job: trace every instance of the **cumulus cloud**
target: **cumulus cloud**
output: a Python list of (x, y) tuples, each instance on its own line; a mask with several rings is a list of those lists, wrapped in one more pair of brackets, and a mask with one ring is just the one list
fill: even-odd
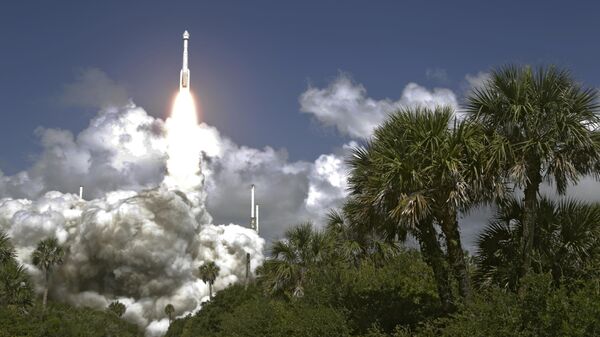
[(356, 83), (346, 74), (342, 74), (326, 88), (309, 87), (299, 98), (301, 111), (312, 115), (320, 122), (327, 126), (333, 126), (342, 134), (355, 138), (366, 138), (370, 136), (377, 125), (384, 121), (388, 114), (402, 107), (419, 105), (434, 107), (438, 105), (448, 105), (456, 108), (458, 105), (456, 96), (451, 90), (443, 88), (437, 88), (430, 90), (415, 83), (409, 83), (403, 90), (399, 99), (395, 100), (387, 99), (376, 100), (367, 96), (367, 90), (363, 85)]

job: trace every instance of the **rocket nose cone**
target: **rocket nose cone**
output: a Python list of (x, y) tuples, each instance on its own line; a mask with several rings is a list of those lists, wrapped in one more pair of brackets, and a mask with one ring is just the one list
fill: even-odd
[(189, 39), (190, 35), (188, 31), (186, 31), (188, 30), (184, 31), (183, 35), (183, 39)]

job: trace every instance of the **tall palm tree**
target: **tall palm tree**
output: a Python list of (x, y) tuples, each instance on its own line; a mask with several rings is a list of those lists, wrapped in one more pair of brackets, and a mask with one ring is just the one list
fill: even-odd
[(169, 318), (169, 322), (172, 322), (173, 320), (173, 316), (175, 312), (175, 309), (173, 305), (169, 303), (165, 306), (164, 311), (168, 318)]
[(49, 238), (39, 242), (36, 249), (32, 254), (32, 263), (42, 271), (44, 276), (43, 310), (45, 310), (47, 302), (47, 298), (50, 280), (54, 267), (63, 263), (64, 253), (64, 249), (58, 244), (58, 240), (54, 237)]
[[(591, 275), (588, 271), (591, 263), (597, 261), (600, 256), (600, 203), (588, 204), (572, 200), (557, 202), (542, 197), (536, 210), (535, 237), (532, 253), (532, 269), (537, 272), (551, 272), (555, 284), (559, 284), (562, 278), (579, 278)], [(523, 220), (525, 211), (523, 203), (513, 199), (498, 211), (490, 224), (480, 236), (477, 243), (478, 251), (475, 259), (477, 267), (474, 280), (481, 286), (488, 286), (494, 284), (513, 290), (518, 286), (520, 265), (514, 263), (520, 257), (520, 244), (524, 229)]]
[(220, 272), (220, 268), (216, 264), (215, 262), (212, 261), (205, 263), (199, 267), (199, 276), (203, 282), (209, 284), (209, 298), (212, 298), (212, 291), (213, 285)]
[(520, 248), (520, 258), (519, 277), (525, 275), (530, 268), (535, 235), (535, 214), (539, 199), (539, 187), (542, 181), (553, 181), (559, 194), (564, 194), (568, 185), (572, 183), (577, 183), (581, 176), (592, 173), (600, 168), (600, 143), (597, 129), (600, 121), (598, 99), (598, 94), (595, 89), (585, 88), (575, 81), (567, 71), (552, 67), (544, 67), (534, 70), (528, 66), (508, 66), (492, 71), (490, 78), (483, 87), (474, 89), (468, 99), (466, 109), (470, 119), (483, 125), (490, 140), (488, 167), (496, 167), (503, 172), (503, 177), (513, 183), (524, 191), (523, 202), (523, 233)]
[(445, 279), (447, 273), (442, 262), (443, 256), (434, 225), (439, 225), (444, 235), (449, 263), (458, 282), (460, 295), (467, 299), (471, 297), (471, 288), (459, 231), (458, 214), (483, 199), (496, 188), (495, 181), (482, 165), (486, 138), (478, 126), (468, 122), (455, 120), (452, 108), (438, 107), (434, 109), (417, 107), (403, 109), (391, 115), (375, 132), (372, 140), (364, 147), (355, 149), (349, 162), (351, 169), (349, 181), (352, 196), (367, 209), (372, 209), (394, 220), (396, 225), (403, 226), (419, 239), (427, 260), (434, 269), (442, 302), (451, 300), (449, 284)]
[(312, 223), (306, 223), (294, 227), (286, 231), (284, 239), (274, 243), (271, 249), (271, 254), (272, 258), (263, 263), (261, 279), (266, 288), (267, 292), (274, 294), (281, 294), (287, 297), (298, 298), (304, 296), (304, 288), (308, 271), (312, 267), (321, 265), (327, 261), (331, 252), (330, 248), (331, 246), (330, 237), (320, 232), (313, 230)]

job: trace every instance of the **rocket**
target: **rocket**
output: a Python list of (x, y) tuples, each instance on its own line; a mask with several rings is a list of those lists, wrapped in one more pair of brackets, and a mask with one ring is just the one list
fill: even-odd
[(251, 186), (251, 217), (250, 226), (251, 228), (256, 230), (257, 234), (259, 231), (259, 205), (255, 203), (255, 186), (253, 183)]
[(188, 42), (190, 35), (187, 30), (183, 34), (183, 61), (182, 68), (180, 74), (180, 91), (186, 90), (189, 91), (190, 79), (190, 72), (188, 66)]

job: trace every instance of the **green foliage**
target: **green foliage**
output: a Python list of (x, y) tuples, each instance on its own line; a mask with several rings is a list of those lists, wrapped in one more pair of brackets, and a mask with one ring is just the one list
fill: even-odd
[(486, 132), (488, 142), (485, 166), (499, 172), (499, 177), (523, 189), (522, 243), (520, 249), (522, 256), (518, 276), (522, 277), (530, 270), (536, 232), (535, 215), (539, 197), (539, 188), (543, 180), (552, 181), (559, 194), (564, 194), (569, 184), (578, 182), (581, 177), (588, 174), (598, 174), (600, 167), (600, 139), (597, 128), (600, 123), (600, 110), (598, 90), (590, 88), (585, 88), (572, 78), (568, 71), (553, 67), (541, 67), (535, 70), (528, 66), (507, 66), (492, 71), (489, 79), (483, 87), (474, 89), (467, 100), (467, 111), (471, 120), (482, 126)]
[[(457, 120), (452, 107), (437, 107), (432, 109), (421, 106), (402, 109), (390, 115), (386, 121), (375, 130), (373, 137), (364, 147), (355, 148), (348, 162), (351, 169), (348, 181), (351, 193), (351, 203), (359, 205), (359, 218), (370, 219), (373, 213), (386, 221), (374, 221), (369, 224), (372, 230), (383, 232), (383, 236), (394, 235), (388, 231), (395, 228), (384, 224), (393, 219), (396, 227), (409, 232), (419, 240), (422, 250), (435, 274), (441, 301), (448, 310), (452, 307), (453, 297), (448, 276), (447, 265), (451, 266), (459, 286), (459, 294), (468, 300), (472, 292), (458, 225), (458, 212), (467, 210), (481, 200), (489, 199), (495, 190), (495, 173), (484, 165), (487, 139), (483, 130), (478, 124)], [(443, 233), (447, 254), (442, 253), (434, 225), (439, 225)]]
[(325, 337), (349, 336), (349, 329), (342, 314), (325, 306), (314, 306), (301, 303), (291, 303), (263, 298), (257, 298), (243, 304), (231, 312), (224, 315), (222, 324), (223, 330), (219, 336), (240, 336), (253, 337), (263, 336), (300, 337), (304, 336)]
[[(571, 200), (556, 202), (542, 197), (537, 208), (535, 216), (535, 238), (533, 248), (533, 271), (540, 273), (550, 272), (557, 286), (563, 278), (574, 279), (597, 277), (599, 272), (593, 272), (594, 266), (600, 259), (600, 203), (588, 204)], [(517, 286), (521, 256), (520, 246), (523, 230), (522, 220), (524, 211), (522, 203), (511, 199), (505, 206), (500, 208), (488, 227), (481, 234), (477, 245), (478, 249), (476, 260), (477, 268), (474, 279), (482, 286), (495, 285), (515, 290)]]
[(169, 303), (165, 306), (164, 311), (167, 316), (169, 319), (169, 321), (171, 321), (173, 320), (173, 316), (175, 312), (175, 309), (173, 305)]
[(205, 303), (203, 309), (194, 316), (183, 319), (178, 319), (173, 322), (168, 331), (166, 337), (180, 336), (184, 337), (199, 336), (283, 336), (308, 336), (349, 336), (349, 330), (341, 313), (325, 306), (317, 306), (305, 304), (300, 302), (290, 303), (264, 296), (260, 288), (256, 284), (251, 284), (246, 291), (243, 286), (236, 285), (219, 292), (212, 301)]
[(212, 301), (204, 304), (202, 310), (194, 316), (176, 320), (171, 324), (167, 336), (283, 336), (285, 331), (291, 335), (306, 336), (341, 336), (366, 332), (374, 324), (380, 326), (383, 332), (391, 332), (399, 323), (415, 327), (422, 319), (438, 317), (441, 311), (432, 272), (415, 251), (401, 251), (384, 264), (376, 263), (368, 259), (363, 261), (357, 266), (331, 262), (307, 270), (304, 296), (290, 300), (285, 297), (273, 297), (263, 291), (264, 285), (254, 282), (245, 291), (243, 286), (235, 285), (219, 292)]
[(596, 336), (600, 334), (600, 294), (597, 280), (584, 282), (568, 287), (555, 288), (550, 275), (538, 275), (532, 274), (523, 280), (523, 291), (521, 296), (498, 288), (488, 290), (480, 294), (474, 302), (452, 317), (440, 319), (425, 325), (415, 336), (490, 337), (534, 337), (569, 336), (573, 337)]
[(330, 251), (331, 244), (330, 237), (321, 232), (314, 230), (311, 223), (306, 223), (294, 227), (286, 231), (284, 240), (280, 240), (274, 243), (271, 249), (272, 259), (266, 261), (258, 273), (267, 293), (288, 298), (298, 298), (303, 297), (307, 272), (312, 268), (322, 265), (328, 261), (327, 255)]
[(215, 262), (211, 261), (205, 263), (199, 267), (198, 275), (203, 282), (209, 284), (209, 297), (212, 298), (212, 287), (218, 275), (219, 275), (220, 269)]
[(44, 309), (46, 306), (50, 280), (54, 267), (63, 263), (64, 253), (64, 249), (58, 244), (58, 240), (55, 237), (51, 237), (39, 242), (31, 257), (33, 265), (39, 268), (43, 272), (44, 278), (44, 287), (43, 300), (42, 304)]
[(22, 311), (26, 311), (33, 303), (34, 292), (30, 278), (25, 268), (17, 262), (14, 248), (11, 243), (8, 236), (4, 232), (0, 231), (0, 306), (12, 306), (17, 308)]
[(27, 274), (26, 269), (15, 261), (10, 261), (0, 265), (0, 306), (6, 305), (11, 306), (15, 306), (25, 312), (33, 303), (34, 292), (29, 275)]
[(64, 256), (64, 249), (58, 244), (58, 240), (54, 237), (49, 238), (39, 242), (35, 250), (32, 254), (32, 263), (46, 274), (50, 274), (54, 266), (62, 264)]
[(78, 337), (82, 336), (91, 337), (125, 337), (144, 336), (137, 326), (120, 319), (112, 313), (88, 308), (76, 308), (69, 305), (50, 302), (45, 313), (40, 305), (33, 306), (27, 314), (14, 308), (0, 306), (0, 337), (39, 337), (44, 336)]
[(108, 309), (108, 311), (114, 314), (118, 317), (122, 317), (122, 315), (126, 312), (126, 308), (125, 305), (117, 301), (115, 301), (110, 303), (107, 309)]
[(315, 270), (309, 275), (310, 283), (302, 301), (316, 305), (330, 306), (343, 313), (354, 333), (364, 333), (375, 324), (383, 331), (390, 333), (398, 325), (407, 325), (412, 326), (424, 319), (437, 317), (441, 314), (441, 310), (434, 279), (431, 270), (422, 260), (419, 253), (412, 251), (402, 251), (381, 266), (370, 261), (364, 261), (358, 269), (352, 266), (337, 265)]
[(15, 257), (15, 252), (13, 247), (7, 234), (0, 230), (0, 265), (2, 265), (13, 260)]

